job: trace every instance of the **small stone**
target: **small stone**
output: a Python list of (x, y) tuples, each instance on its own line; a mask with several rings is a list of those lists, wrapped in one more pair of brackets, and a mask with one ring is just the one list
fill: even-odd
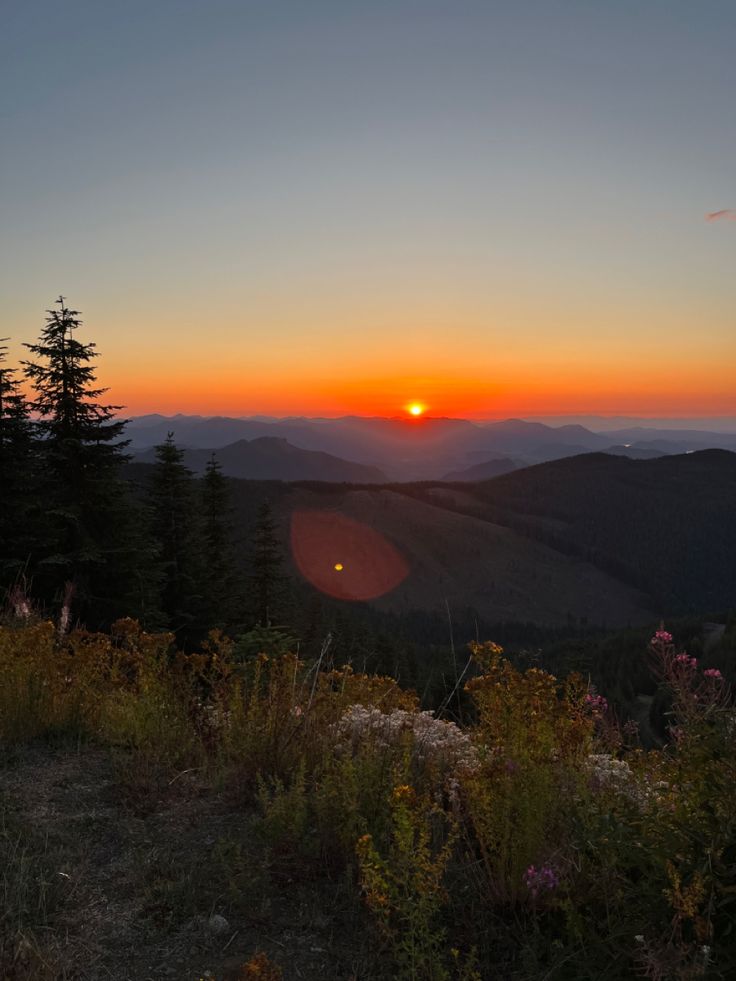
[(218, 914), (213, 914), (208, 921), (208, 928), (210, 932), (216, 935), (221, 935), (229, 931), (230, 925), (226, 918)]

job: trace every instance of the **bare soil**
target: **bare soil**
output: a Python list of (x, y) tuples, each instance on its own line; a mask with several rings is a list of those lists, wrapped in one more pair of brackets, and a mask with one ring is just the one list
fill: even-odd
[[(27, 749), (0, 765), (0, 825), (6, 857), (4, 915), (0, 915), (0, 976), (6, 981), (188, 981), (209, 977), (232, 981), (256, 951), (263, 951), (281, 968), (285, 979), (363, 979), (380, 977), (354, 887), (341, 874), (333, 876), (298, 858), (275, 854), (260, 834), (258, 816), (195, 772), (165, 775), (132, 767), (125, 757), (98, 748), (56, 749), (41, 746)], [(34, 897), (20, 917), (10, 906), (20, 894)]]

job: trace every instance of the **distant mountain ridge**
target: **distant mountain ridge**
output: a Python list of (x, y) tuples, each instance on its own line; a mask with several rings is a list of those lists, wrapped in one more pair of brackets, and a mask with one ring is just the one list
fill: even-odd
[(519, 419), (479, 424), (467, 420), (430, 417), (406, 417), (394, 418), (347, 416), (333, 419), (292, 418), (273, 420), (262, 418), (205, 417), (180, 415), (166, 417), (154, 414), (131, 420), (126, 430), (133, 450), (139, 453), (163, 441), (171, 430), (178, 445), (191, 450), (219, 450), (242, 440), (252, 441), (264, 437), (285, 439), (292, 446), (301, 450), (324, 453), (360, 465), (376, 468), (392, 481), (437, 480), (450, 473), (457, 474), (490, 459), (503, 457), (524, 466), (596, 451), (636, 457), (652, 455), (646, 452), (681, 453), (708, 448), (736, 450), (736, 433), (710, 433), (698, 430), (663, 430), (637, 427), (596, 433), (576, 423), (555, 427)]

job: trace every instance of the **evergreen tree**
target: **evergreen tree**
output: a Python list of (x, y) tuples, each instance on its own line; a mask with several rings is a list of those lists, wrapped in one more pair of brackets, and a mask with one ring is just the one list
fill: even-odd
[(35, 543), (31, 529), (36, 526), (34, 511), (38, 511), (38, 501), (33, 497), (32, 456), (33, 433), (27, 403), (21, 391), (15, 370), (5, 366), (8, 347), (3, 343), (8, 338), (0, 338), (0, 590), (7, 588), (21, 575), (34, 549)]
[(162, 578), (162, 608), (170, 627), (183, 641), (195, 641), (206, 634), (208, 626), (204, 621), (204, 575), (203, 558), (204, 544), (192, 471), (183, 464), (183, 451), (177, 447), (170, 431), (165, 442), (155, 447), (156, 460), (151, 477), (148, 496), (152, 532), (159, 548), (159, 559)]
[(121, 473), (127, 442), (122, 439), (125, 421), (114, 418), (121, 406), (103, 405), (99, 400), (107, 390), (95, 386), (96, 376), (92, 361), (98, 356), (93, 343), (83, 343), (75, 336), (81, 325), (78, 312), (67, 307), (62, 296), (57, 302), (59, 309), (50, 310), (38, 343), (25, 345), (38, 360), (22, 362), (36, 394), (29, 408), (40, 417), (37, 426), (41, 438), (38, 445), (42, 476), (39, 487), (48, 523), (48, 540), (35, 557), (34, 589), (45, 601), (57, 599), (67, 583), (73, 583), (77, 617), (97, 628), (124, 614), (155, 619), (156, 585), (151, 569), (151, 549), (140, 533), (141, 522), (128, 486)]
[(265, 501), (260, 505), (253, 541), (251, 585), (252, 606), (255, 622), (262, 627), (270, 627), (275, 620), (284, 615), (287, 599), (287, 578), (283, 572), (283, 555), (281, 545), (277, 535), (277, 528), (269, 502)]
[(201, 482), (201, 497), (203, 521), (204, 566), (204, 621), (210, 629), (215, 627), (231, 631), (243, 623), (244, 607), (243, 583), (238, 571), (234, 553), (235, 533), (230, 491), (220, 465), (213, 453)]

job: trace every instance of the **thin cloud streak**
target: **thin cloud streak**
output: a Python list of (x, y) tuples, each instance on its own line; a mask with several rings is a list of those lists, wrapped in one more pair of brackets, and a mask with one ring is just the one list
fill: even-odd
[(736, 209), (723, 209), (706, 214), (706, 221), (710, 222), (714, 222), (722, 220), (731, 221), (736, 221)]

